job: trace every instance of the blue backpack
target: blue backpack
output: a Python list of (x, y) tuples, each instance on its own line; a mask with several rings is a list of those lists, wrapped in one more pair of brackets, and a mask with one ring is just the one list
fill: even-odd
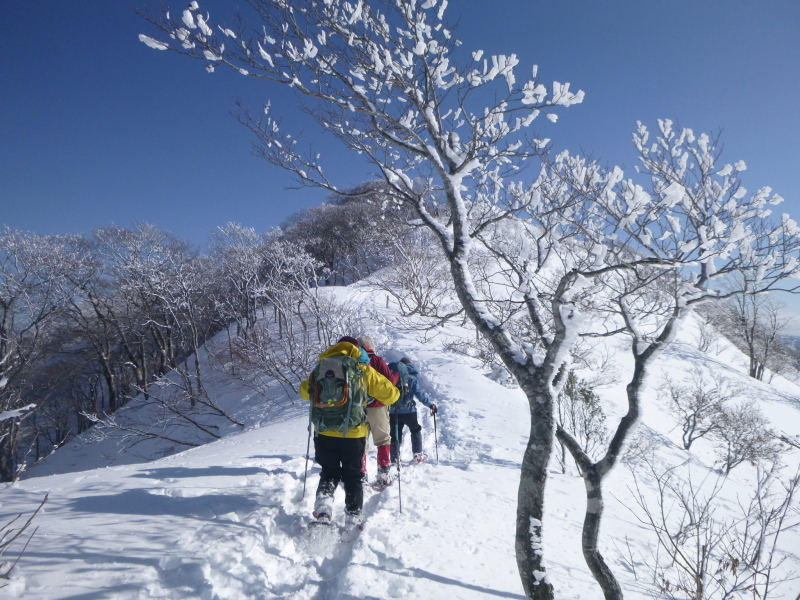
[(392, 362), (388, 365), (391, 371), (399, 373), (400, 377), (397, 386), (400, 392), (400, 396), (396, 404), (397, 408), (403, 403), (410, 401), (413, 402), (413, 398), (409, 396), (411, 377), (405, 363), (399, 361), (397, 362)]

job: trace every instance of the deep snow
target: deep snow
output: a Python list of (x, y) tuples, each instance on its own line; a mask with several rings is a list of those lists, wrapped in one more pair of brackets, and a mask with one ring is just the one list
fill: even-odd
[[(363, 305), (364, 331), (372, 334), (387, 361), (406, 355), (421, 369), (420, 383), (438, 405), (438, 464), (432, 420), (423, 407), (419, 408), (428, 463), (403, 468), (401, 482), (381, 492), (365, 491), (365, 531), (351, 544), (311, 534), (307, 528), (319, 471), (310, 463), (307, 490), (303, 498), (307, 415), (305, 403), (278, 398), (267, 401), (228, 382), (217, 381), (221, 401), (250, 426), (244, 432), (231, 427), (225, 439), (147, 463), (141, 446), (123, 454), (108, 443), (72, 443), (32, 470), (29, 478), (0, 490), (0, 521), (33, 510), (46, 492), (51, 497), (35, 523), (39, 528), (0, 597), (77, 600), (166, 598), (247, 599), (524, 598), (514, 559), (514, 521), (519, 468), (529, 424), (525, 395), (490, 380), (478, 361), (442, 349), (443, 340), (475, 336), (454, 326), (426, 338), (397, 328), (394, 313), (384, 307), (384, 296), (346, 287), (334, 292)], [(641, 439), (657, 443), (656, 463), (677, 465), (688, 460), (695, 475), (704, 476), (713, 460), (710, 442), (697, 441), (690, 455), (680, 447), (680, 432), (664, 401), (657, 397), (661, 370), (680, 377), (695, 364), (708, 364), (742, 386), (746, 397), (755, 398), (777, 428), (791, 436), (800, 432), (800, 388), (776, 376), (772, 386), (747, 378), (742, 356), (730, 347), (712, 355), (698, 352), (691, 329), (672, 346), (651, 375), (640, 427)], [(548, 486), (544, 538), (548, 575), (561, 599), (582, 600), (602, 597), (583, 561), (579, 545), (585, 498), (582, 479), (558, 473), (555, 464)], [(622, 464), (610, 475), (606, 490), (607, 507), (600, 546), (629, 599), (654, 598), (652, 584), (642, 559), (655, 553), (655, 537), (632, 515), (634, 474)], [(626, 352), (613, 345), (622, 378), (599, 390), (611, 425), (623, 412)], [(736, 498), (751, 487), (755, 470), (747, 464), (734, 470), (726, 483), (721, 511), (734, 510)], [(800, 531), (783, 536), (782, 547), (791, 555), (787, 565), (800, 571)], [(800, 582), (785, 584), (774, 598), (796, 598)], [(653, 494), (649, 479), (641, 468), (636, 475), (647, 494)], [(796, 452), (784, 456), (789, 474), (797, 467)], [(336, 494), (336, 518), (342, 519), (343, 491)], [(375, 451), (371, 448), (368, 467), (375, 478)], [(409, 441), (404, 442), (405, 458), (410, 459)]]

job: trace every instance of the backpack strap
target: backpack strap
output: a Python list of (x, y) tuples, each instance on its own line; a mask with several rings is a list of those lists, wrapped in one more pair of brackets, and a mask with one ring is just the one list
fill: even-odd
[[(309, 430), (309, 434), (311, 434), (312, 430), (315, 437), (319, 434), (313, 424), (313, 412), (315, 404), (313, 396), (312, 398), (311, 396), (309, 404), (309, 425), (308, 423)], [(313, 379), (313, 371), (311, 377)], [(317, 393), (315, 389), (313, 393)]]
[[(345, 395), (348, 399), (348, 403), (347, 410), (345, 418), (345, 423), (346, 427), (343, 433), (343, 438), (346, 437), (350, 429), (349, 425), (352, 408), (354, 399), (350, 397), (349, 392), (349, 385), (350, 383), (346, 374), (345, 379)], [(363, 372), (357, 364), (356, 368), (359, 373), (359, 377), (363, 376)], [(362, 382), (362, 388), (363, 386), (363, 380)]]

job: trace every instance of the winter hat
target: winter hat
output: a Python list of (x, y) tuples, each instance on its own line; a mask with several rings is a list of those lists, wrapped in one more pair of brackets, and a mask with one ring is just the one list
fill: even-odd
[(359, 345), (358, 341), (354, 338), (350, 336), (344, 336), (339, 339), (337, 343), (346, 342), (358, 347)]
[(374, 351), (375, 347), (374, 341), (371, 336), (366, 335), (362, 335), (358, 337), (358, 344), (365, 349), (370, 351)]
[(403, 357), (400, 362), (407, 364), (410, 364), (411, 361), (406, 357)]

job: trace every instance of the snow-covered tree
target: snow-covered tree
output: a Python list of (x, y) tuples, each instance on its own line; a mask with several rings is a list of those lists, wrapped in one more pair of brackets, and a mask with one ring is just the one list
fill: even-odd
[(783, 304), (768, 295), (747, 295), (730, 298), (714, 315), (715, 321), (729, 339), (749, 357), (749, 374), (756, 379), (763, 380), (767, 369), (779, 370), (780, 358), (786, 354), (785, 344), (781, 338), (781, 333), (792, 319), (782, 314)]
[[(514, 54), (482, 58), (482, 51), (465, 52), (443, 19), (446, 3), (402, 1), (379, 8), (363, 3), (257, 1), (249, 2), (260, 22), (252, 29), (241, 19), (231, 26), (218, 26), (193, 3), (177, 20), (168, 15), (149, 19), (175, 40), (168, 44), (143, 35), (140, 39), (153, 48), (171, 49), (206, 61), (209, 71), (226, 64), (244, 74), (291, 86), (310, 103), (304, 108), (347, 147), (374, 164), (392, 200), (410, 205), (434, 234), (448, 258), (459, 297), (481, 333), (492, 339), (532, 400), (532, 435), (524, 460), (517, 528), (518, 558), (524, 586), (530, 597), (552, 598), (552, 585), (546, 580), (541, 541), (543, 498), (553, 427), (551, 382), (556, 377), (566, 343), (566, 331), (553, 343), (547, 360), (524, 349), (481, 304), (468, 265), (473, 245), (497, 221), (536, 206), (540, 197), (530, 187), (514, 183), (507, 194), (503, 178), (516, 172), (526, 160), (540, 155), (548, 142), (526, 137), (532, 123), (543, 112), (555, 120), (554, 108), (580, 102), (584, 94), (570, 92), (568, 84), (554, 83), (550, 89), (536, 79), (536, 68), (519, 83), (515, 69), (520, 62)], [(265, 158), (294, 172), (302, 182), (340, 192), (324, 173), (314, 151), (303, 155), (291, 134), (283, 132), (267, 106), (257, 115), (244, 110), (239, 118), (256, 133)], [(428, 211), (427, 200), (434, 194), (444, 195), (450, 212), (450, 221), (442, 222)], [(453, 54), (466, 58), (467, 67), (457, 68)], [(499, 100), (483, 105), (499, 87)]]
[(768, 420), (754, 401), (723, 406), (718, 415), (719, 426), (713, 433), (718, 460), (725, 475), (729, 475), (732, 469), (746, 462), (754, 466), (761, 462), (776, 462), (783, 448), (777, 441), (777, 434), (770, 428)]
[[(132, 228), (110, 227), (95, 229), (92, 237), (73, 240), (76, 253), (75, 267), (67, 278), (75, 293), (65, 294), (63, 329), (73, 334), (62, 346), (64, 352), (85, 354), (102, 378), (103, 385), (93, 391), (96, 402), (82, 411), (82, 416), (91, 422), (111, 425), (136, 441), (146, 437), (168, 437), (172, 442), (194, 445), (199, 431), (203, 440), (216, 438), (215, 427), (202, 420), (230, 419), (208, 393), (201, 373), (199, 351), (204, 342), (221, 328), (216, 307), (211, 260), (192, 251), (187, 243), (148, 224), (139, 224)], [(121, 419), (111, 416), (132, 398), (142, 394), (142, 403), (155, 404), (163, 418), (159, 423), (136, 422), (136, 411)], [(61, 389), (62, 396), (66, 399), (91, 387), (85, 368), (82, 381), (74, 381), (79, 389)], [(185, 438), (177, 434), (169, 428), (182, 428), (191, 432)]]
[(9, 481), (15, 478), (24, 461), (18, 449), (21, 435), (20, 423), (41, 401), (32, 397), (30, 393), (36, 376), (36, 368), (48, 358), (54, 329), (52, 325), (65, 301), (60, 283), (64, 280), (64, 274), (70, 267), (71, 257), (62, 238), (27, 234), (4, 228), (0, 233), (0, 481)]
[(677, 414), (682, 431), (682, 441), (684, 449), (689, 450), (694, 441), (709, 435), (721, 426), (719, 416), (724, 403), (733, 398), (736, 394), (718, 373), (695, 366), (686, 379), (677, 381), (666, 375), (663, 380), (664, 390), (669, 400), (671, 409)]
[(395, 235), (403, 228), (396, 218), (384, 218), (384, 205), (388, 200), (380, 189), (384, 187), (380, 181), (369, 181), (345, 191), (342, 195), (336, 194), (323, 204), (299, 211), (289, 217), (283, 226), (284, 237), (317, 260), (326, 274), (325, 283), (329, 285), (347, 285), (368, 276), (385, 265)]
[(217, 283), (215, 301), (222, 316), (228, 322), (237, 322), (237, 334), (246, 337), (258, 320), (258, 302), (256, 290), (262, 286), (263, 255), (264, 237), (256, 233), (254, 229), (233, 223), (229, 223), (212, 236), (210, 248), (211, 258), (215, 271), (214, 279)]
[[(446, 258), (455, 293), (467, 317), (490, 344), (530, 401), (530, 435), (522, 460), (516, 523), (517, 562), (525, 593), (529, 598), (553, 599), (554, 587), (547, 578), (543, 549), (544, 493), (555, 428), (554, 405), (569, 368), (569, 351), (580, 335), (609, 335), (623, 332), (630, 336), (637, 366), (628, 389), (630, 410), (613, 435), (607, 453), (597, 464), (576, 453), (590, 492), (583, 552), (607, 599), (623, 597), (619, 585), (596, 548), (603, 502), (601, 480), (613, 465), (638, 416), (638, 400), (647, 365), (673, 337), (694, 304), (718, 295), (707, 287), (712, 277), (751, 268), (758, 288), (795, 273), (796, 226), (786, 219), (776, 229), (766, 224), (766, 203), (779, 200), (763, 191), (747, 198), (736, 177), (742, 166), (726, 165), (714, 175), (710, 140), (662, 122), (662, 137), (650, 149), (644, 126), (634, 136), (650, 189), (625, 178), (621, 169), (607, 169), (565, 153), (546, 163), (538, 177), (528, 175), (524, 167), (539, 167), (550, 142), (531, 133), (531, 126), (540, 115), (556, 122), (556, 110), (583, 101), (583, 92), (571, 92), (569, 84), (540, 82), (535, 66), (522, 77), (516, 54), (485, 56), (481, 50), (463, 48), (445, 19), (447, 0), (377, 2), (248, 0), (257, 23), (250, 27), (242, 16), (231, 25), (218, 25), (193, 2), (178, 17), (144, 15), (168, 37), (160, 41), (144, 34), (139, 38), (151, 48), (174, 51), (204, 61), (209, 72), (224, 65), (248, 76), (291, 87), (299, 94), (300, 107), (345, 147), (368, 162), (384, 182), (386, 197), (414, 210), (417, 221), (430, 230)], [(301, 183), (339, 192), (313, 149), (304, 152), (293, 133), (283, 131), (268, 102), (262, 111), (240, 110), (239, 119), (254, 132), (263, 157), (293, 173)], [(430, 210), (434, 197), (445, 205), (444, 211)], [(562, 437), (568, 448), (575, 439)]]
[[(621, 597), (609, 592), (616, 584), (596, 545), (603, 511), (603, 480), (619, 459), (623, 445), (638, 420), (647, 371), (664, 348), (670, 343), (697, 305), (738, 296), (762, 294), (774, 290), (797, 291), (797, 256), (800, 245), (798, 225), (786, 215), (772, 220), (770, 206), (781, 204), (782, 198), (764, 187), (751, 194), (741, 185), (740, 174), (746, 167), (744, 162), (720, 165), (719, 141), (685, 128), (678, 130), (670, 120), (660, 120), (658, 137), (651, 143), (649, 131), (641, 123), (633, 138), (640, 160), (637, 177), (625, 179), (620, 168), (604, 169), (576, 158), (563, 159), (558, 168), (573, 194), (594, 199), (607, 219), (609, 241), (600, 279), (605, 284), (596, 309), (608, 317), (594, 335), (603, 335), (612, 323), (619, 323), (620, 331), (629, 337), (634, 369), (627, 387), (628, 413), (621, 419), (601, 459), (593, 462), (566, 430), (559, 428), (556, 434), (572, 453), (586, 481), (587, 507), (582, 541), (585, 558), (607, 597)], [(643, 176), (645, 186), (636, 182)]]

